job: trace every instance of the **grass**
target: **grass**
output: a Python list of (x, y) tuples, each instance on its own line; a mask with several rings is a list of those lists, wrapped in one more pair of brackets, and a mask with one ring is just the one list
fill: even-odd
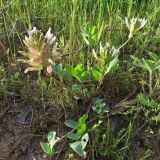
[[(52, 1), (42, 1), (39, 4), (37, 0), (29, 1), (24, 2), (20, 0), (18, 1), (11, 1), (9, 2), (1, 0), (1, 12), (2, 16), (1, 18), (4, 26), (2, 31), (7, 37), (10, 48), (15, 38), (20, 40), (26, 30), (36, 26), (40, 29), (47, 30), (48, 26), (52, 27), (56, 35), (63, 35), (65, 40), (68, 40), (72, 48), (76, 45), (79, 50), (82, 41), (80, 41), (82, 27), (88, 23), (91, 23), (92, 25), (96, 25), (98, 30), (99, 30), (103, 22), (104, 23), (105, 33), (103, 33), (103, 41), (115, 41), (117, 36), (121, 38), (116, 41), (121, 41), (124, 36), (125, 32), (115, 32), (114, 30), (122, 31), (124, 28), (123, 21), (125, 16), (133, 17), (134, 16), (142, 16), (153, 20), (158, 22), (152, 22), (155, 24), (159, 22), (157, 18), (159, 11), (159, 9), (156, 1), (152, 2), (142, 2), (122, 1), (124, 0), (118, 2), (114, 1), (106, 1), (102, 0), (96, 1), (66, 1), (62, 3), (62, 0)], [(153, 8), (155, 10), (152, 12)], [(114, 45), (118, 45), (117, 43)]]
[[(159, 119), (159, 85), (160, 77), (159, 66), (154, 71), (150, 70), (148, 72), (141, 67), (135, 66), (131, 55), (140, 59), (144, 58), (150, 61), (151, 57), (147, 54), (147, 50), (159, 55), (160, 33), (160, 5), (159, 0), (150, 0), (146, 1), (134, 0), (119, 0), (115, 1), (111, 0), (43, 0), (12, 0), (8, 1), (4, 0), (0, 0), (0, 61), (0, 89), (1, 101), (9, 102), (12, 96), (17, 100), (16, 94), (23, 101), (32, 100), (31, 104), (38, 103), (41, 107), (42, 114), (47, 121), (52, 122), (52, 118), (49, 106), (57, 108), (57, 112), (62, 109), (61, 115), (65, 117), (80, 117), (85, 111), (89, 101), (94, 97), (87, 96), (95, 92), (99, 97), (104, 99), (110, 108), (110, 113), (106, 116), (98, 116), (98, 120), (105, 123), (99, 126), (91, 135), (88, 150), (88, 157), (94, 160), (98, 158), (133, 159), (139, 158), (144, 160), (149, 158), (153, 158), (153, 152), (160, 157), (160, 151), (154, 146), (158, 152), (151, 149), (153, 145), (151, 141), (154, 136), (159, 137), (158, 129)], [(99, 51), (99, 43), (105, 44), (108, 43), (118, 48), (127, 41), (129, 32), (125, 23), (125, 17), (131, 18), (134, 17), (147, 18), (147, 23), (144, 28), (135, 34), (124, 47), (120, 49), (118, 66), (106, 76), (100, 78), (100, 84), (93, 81), (89, 82), (77, 81), (75, 76), (68, 79), (61, 75), (48, 79), (43, 72), (36, 74), (31, 73), (27, 75), (23, 73), (24, 69), (24, 65), (17, 63), (17, 59), (22, 57), (17, 51), (26, 50), (23, 40), (28, 30), (31, 30), (35, 26), (45, 33), (50, 26), (56, 36), (58, 43), (58, 52), (63, 55), (62, 60), (57, 60), (56, 64), (62, 63), (63, 67), (67, 64), (73, 67), (81, 63), (85, 69), (90, 66), (95, 65), (95, 61), (91, 53), (93, 49), (97, 52)], [(85, 43), (84, 36), (86, 26), (96, 29), (92, 36), (97, 36), (98, 40), (88, 45)], [(144, 134), (138, 133), (143, 136), (143, 142), (149, 146), (139, 145), (135, 142), (137, 131), (143, 123), (146, 124)], [(83, 94), (76, 94), (71, 91), (74, 84), (79, 85), (83, 88)], [(138, 153), (134, 156), (134, 144), (143, 149), (142, 153)], [(121, 117), (124, 124), (117, 128), (118, 122), (116, 116)], [(72, 152), (65, 146), (66, 155), (75, 158)], [(147, 98), (142, 97), (142, 102), (136, 99), (142, 92)], [(95, 123), (97, 123), (95, 119), (96, 115), (92, 113), (89, 118)], [(0, 118), (3, 119), (6, 113), (2, 114), (0, 109)], [(154, 132), (153, 136), (149, 134), (150, 130)], [(158, 58), (156, 62), (158, 66), (160, 65)], [(98, 149), (101, 143), (103, 149)], [(147, 80), (152, 79), (152, 84)], [(94, 138), (95, 133), (99, 136)], [(49, 132), (48, 128), (44, 129)], [(152, 73), (152, 76), (147, 73)]]

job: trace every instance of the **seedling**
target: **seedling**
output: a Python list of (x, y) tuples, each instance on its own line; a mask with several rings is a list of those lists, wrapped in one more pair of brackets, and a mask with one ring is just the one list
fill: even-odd
[(104, 102), (104, 100), (98, 97), (94, 98), (92, 107), (93, 111), (94, 111), (98, 114), (108, 113), (109, 112), (108, 108), (106, 104), (106, 102)]
[(81, 137), (85, 132), (87, 128), (86, 121), (88, 119), (88, 115), (86, 114), (84, 115), (83, 116), (79, 118), (78, 122), (74, 121), (75, 120), (70, 119), (65, 122), (65, 125), (70, 128), (75, 129), (73, 130), (77, 133), (69, 132), (68, 132), (67, 136), (69, 139), (76, 140), (80, 139)]
[[(88, 115), (86, 114), (82, 116), (78, 121), (78, 122), (75, 121), (70, 119), (65, 122), (65, 125), (73, 129), (72, 132), (68, 132), (67, 137), (72, 140), (76, 140), (74, 141), (76, 142), (70, 143), (70, 147), (80, 156), (84, 157), (85, 159), (86, 155), (86, 152), (84, 150), (86, 147), (87, 143), (89, 139), (89, 137), (88, 133), (85, 133), (87, 128), (86, 121), (88, 119)], [(73, 133), (74, 130), (77, 133)]]
[(58, 137), (56, 137), (56, 132), (53, 131), (48, 133), (48, 137), (46, 138), (48, 138), (48, 142), (47, 143), (41, 142), (40, 143), (43, 150), (48, 156), (52, 157), (55, 152), (54, 145), (58, 142), (60, 138)]

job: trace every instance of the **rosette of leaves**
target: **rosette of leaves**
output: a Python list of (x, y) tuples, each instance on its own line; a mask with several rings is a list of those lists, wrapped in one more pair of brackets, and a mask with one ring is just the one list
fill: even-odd
[(20, 53), (28, 59), (18, 59), (19, 62), (25, 63), (29, 65), (29, 67), (25, 70), (25, 74), (26, 73), (30, 71), (40, 71), (44, 69), (46, 70), (48, 76), (52, 74), (52, 66), (53, 62), (51, 58), (54, 54), (54, 61), (60, 58), (60, 55), (56, 52), (57, 44), (56, 46), (55, 44), (53, 48), (53, 44), (55, 42), (56, 38), (51, 32), (51, 28), (49, 28), (49, 29), (45, 35), (42, 34), (40, 30), (37, 30), (35, 26), (33, 29), (34, 30), (28, 31), (28, 36), (25, 36), (24, 43), (26, 46), (28, 51), (27, 52), (21, 51)]
[(97, 97), (93, 99), (93, 103), (92, 107), (93, 111), (94, 111), (98, 114), (108, 113), (109, 111), (108, 107), (105, 101), (102, 99), (98, 97)]

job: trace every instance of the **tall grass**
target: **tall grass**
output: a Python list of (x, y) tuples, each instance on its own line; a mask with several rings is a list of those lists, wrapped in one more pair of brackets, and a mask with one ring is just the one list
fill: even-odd
[(81, 30), (85, 25), (89, 23), (96, 26), (98, 30), (99, 30), (103, 22), (104, 23), (102, 41), (106, 42), (107, 41), (114, 42), (117, 46), (119, 43), (119, 41), (123, 41), (123, 37), (127, 35), (123, 31), (125, 26), (123, 25), (125, 16), (131, 17), (133, 16), (137, 16), (150, 18), (153, 23), (158, 23), (157, 17), (159, 13), (159, 5), (158, 0), (150, 1), (126, 0), (120, 0), (116, 1), (110, 0), (62, 0), (40, 0), (42, 1), (34, 0), (10, 0), (12, 1), (1, 0), (0, 8), (1, 12), (1, 27), (0, 31), (1, 37), (5, 37), (5, 43), (7, 43), (9, 49), (10, 47), (11, 52), (16, 53), (17, 48), (15, 45), (15, 41), (17, 41), (21, 48), (22, 45), (21, 43), (21, 37), (25, 33), (27, 29), (31, 29), (34, 26), (36, 26), (42, 30), (46, 30), (51, 27), (57, 36), (63, 35), (71, 49), (79, 48), (83, 44), (81, 34)]

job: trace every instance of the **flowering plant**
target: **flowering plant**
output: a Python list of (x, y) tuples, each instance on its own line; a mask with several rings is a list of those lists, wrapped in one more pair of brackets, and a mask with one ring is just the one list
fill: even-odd
[(125, 21), (126, 25), (128, 28), (130, 32), (128, 37), (129, 39), (132, 38), (133, 34), (138, 31), (142, 28), (144, 27), (147, 22), (147, 20), (143, 18), (142, 19), (134, 18), (133, 18), (129, 21), (127, 17), (126, 16)]
[[(52, 53), (57, 50), (56, 49), (57, 45), (55, 45), (55, 47), (52, 46), (56, 39), (56, 38), (51, 32), (51, 28), (49, 28), (49, 29), (45, 35), (45, 37), (41, 31), (36, 29), (36, 27), (34, 27), (33, 30), (29, 31), (28, 32), (28, 38), (26, 35), (24, 40), (25, 41), (23, 41), (26, 46), (28, 50), (28, 52), (23, 52), (25, 51), (19, 52), (24, 56), (25, 56), (30, 60), (22, 59), (18, 59), (19, 62), (25, 63), (29, 65), (31, 67), (29, 67), (23, 72), (26, 73), (30, 71), (39, 71), (43, 69), (46, 69), (47, 73), (47, 75), (51, 75), (53, 70), (52, 67), (53, 62), (51, 58), (52, 57)], [(60, 59), (59, 55), (56, 55), (58, 59), (59, 57)]]

